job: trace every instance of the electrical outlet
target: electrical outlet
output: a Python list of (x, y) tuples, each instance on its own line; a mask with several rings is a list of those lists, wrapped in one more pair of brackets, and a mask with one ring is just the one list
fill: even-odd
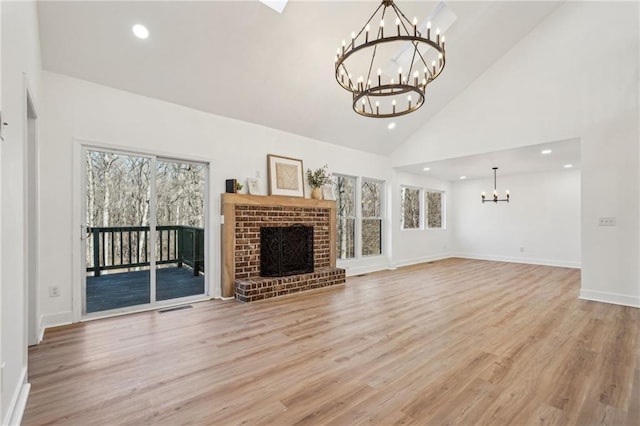
[(49, 286), (48, 289), (49, 293), (49, 297), (59, 297), (60, 295), (60, 291), (59, 287), (55, 286)]
[(598, 226), (616, 226), (616, 217), (600, 217), (598, 221)]

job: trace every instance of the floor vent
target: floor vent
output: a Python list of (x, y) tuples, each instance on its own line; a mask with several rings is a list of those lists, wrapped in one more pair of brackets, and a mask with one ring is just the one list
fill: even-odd
[(184, 305), (180, 306), (163, 309), (161, 309), (156, 312), (160, 313), (163, 313), (175, 311), (180, 310), (193, 308), (193, 306), (191, 305)]

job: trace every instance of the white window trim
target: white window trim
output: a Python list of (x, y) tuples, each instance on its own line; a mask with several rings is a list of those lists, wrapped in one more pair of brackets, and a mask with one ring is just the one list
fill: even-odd
[(359, 238), (358, 227), (359, 201), (358, 192), (359, 178), (356, 176), (346, 174), (338, 173), (333, 173), (332, 176), (336, 178), (340, 177), (345, 178), (354, 179), (355, 182), (354, 187), (354, 210), (355, 216), (337, 216), (337, 222), (338, 220), (336, 231), (339, 226), (340, 219), (354, 219), (354, 256), (345, 258), (344, 259), (338, 258), (337, 261), (349, 261), (358, 258), (358, 242)]
[[(363, 259), (369, 259), (386, 256), (387, 239), (387, 235), (385, 223), (386, 219), (385, 214), (386, 210), (386, 181), (379, 179), (340, 173), (333, 173), (332, 177), (339, 177), (355, 179), (354, 208), (355, 216), (338, 216), (337, 221), (342, 218), (347, 219), (354, 219), (354, 256), (343, 259), (338, 258), (337, 261), (341, 262), (352, 262)], [(362, 215), (362, 181), (376, 182), (381, 184), (380, 203), (380, 212), (383, 216), (375, 218), (381, 220), (381, 241), (380, 254), (362, 255), (362, 220), (364, 219)], [(367, 219), (375, 219), (372, 217), (367, 217)]]
[[(446, 191), (426, 188), (423, 189), (424, 193), (422, 197), (422, 201), (424, 204), (424, 216), (422, 224), (425, 230), (431, 231), (435, 231), (446, 230)], [(429, 227), (427, 223), (427, 211), (428, 207), (426, 201), (427, 193), (441, 193), (441, 227), (436, 228), (434, 227)]]
[[(359, 239), (360, 243), (360, 249), (357, 253), (356, 258), (371, 258), (385, 255), (385, 244), (386, 240), (385, 225), (385, 219), (384, 215), (385, 209), (385, 181), (379, 179), (363, 177), (360, 177), (360, 182), (358, 192), (360, 200), (358, 204), (361, 210), (362, 204), (361, 200), (362, 198), (362, 183), (365, 181), (379, 183), (380, 185), (380, 204), (379, 213), (383, 216), (373, 217), (368, 216), (365, 218), (360, 210), (358, 227), (360, 230), (360, 235)], [(364, 255), (362, 252), (362, 221), (365, 219), (376, 219), (380, 220), (381, 231), (380, 252), (379, 254), (374, 254)]]
[[(424, 203), (424, 189), (420, 187), (408, 185), (400, 185), (400, 230), (409, 232), (414, 231), (420, 231), (425, 229), (424, 226), (424, 212), (425, 208)], [(418, 190), (419, 208), (419, 226), (414, 228), (404, 228), (404, 216), (403, 212), (404, 202), (403, 191), (406, 187), (406, 189)]]

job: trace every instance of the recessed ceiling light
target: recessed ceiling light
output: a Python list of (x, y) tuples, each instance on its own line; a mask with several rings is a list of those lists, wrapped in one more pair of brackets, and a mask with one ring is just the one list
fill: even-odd
[(573, 166), (572, 164), (565, 164), (563, 167), (567, 169), (570, 168), (574, 167)]
[(542, 154), (548, 154), (552, 153), (552, 150), (548, 149), (544, 149), (546, 150), (542, 150), (541, 153)]
[(460, 179), (463, 180), (467, 178), (466, 176), (460, 176)]
[(390, 130), (394, 129), (396, 125), (395, 122), (392, 122), (388, 124), (388, 129)]
[(148, 30), (145, 26), (140, 24), (137, 24), (132, 27), (132, 30), (135, 36), (141, 39), (145, 39), (148, 38), (149, 34)]
[(430, 171), (430, 168), (428, 167), (424, 167), (423, 170), (426, 171)]

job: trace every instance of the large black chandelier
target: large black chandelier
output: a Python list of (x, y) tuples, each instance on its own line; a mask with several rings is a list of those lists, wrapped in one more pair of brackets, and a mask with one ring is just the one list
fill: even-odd
[(345, 89), (351, 92), (353, 97), (353, 108), (355, 112), (366, 117), (385, 118), (400, 116), (413, 112), (424, 104), (426, 87), (439, 76), (445, 66), (445, 37), (440, 34), (440, 29), (435, 29), (435, 39), (432, 38), (430, 21), (423, 29), (419, 28), (417, 18), (410, 21), (392, 0), (383, 0), (369, 19), (358, 33), (352, 32), (350, 41), (342, 40), (342, 46), (338, 48), (335, 59), (335, 76), (338, 83)]

